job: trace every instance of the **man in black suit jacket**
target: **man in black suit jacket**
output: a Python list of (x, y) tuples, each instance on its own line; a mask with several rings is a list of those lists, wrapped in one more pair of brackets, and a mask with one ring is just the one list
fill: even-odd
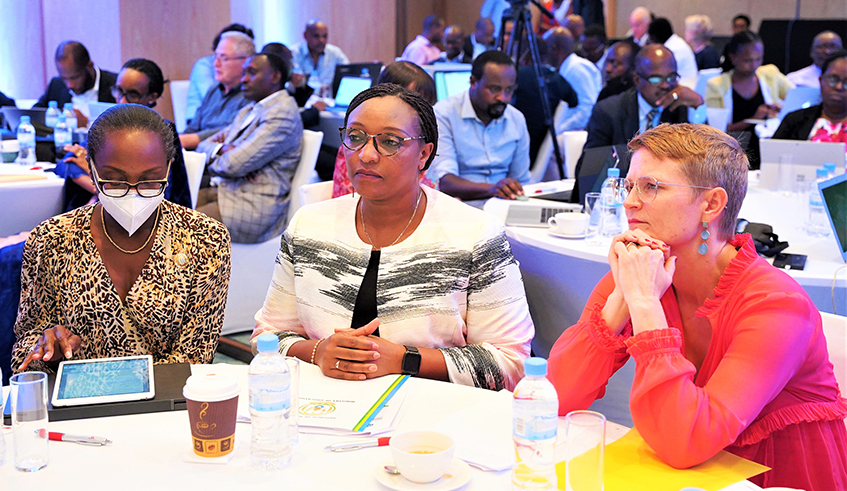
[[(65, 103), (73, 102), (73, 96), (80, 96), (89, 97), (94, 100), (94, 90), (96, 90), (96, 101), (100, 102), (115, 103), (116, 101), (110, 90), (117, 80), (117, 74), (100, 69), (94, 65), (87, 50), (81, 43), (74, 41), (65, 41), (58, 46), (55, 56), (56, 68), (60, 76), (52, 78), (46, 91), (33, 107), (47, 107), (49, 101), (56, 100), (61, 110)], [(88, 125), (87, 109), (84, 114), (75, 106), (79, 128)]]
[[(485, 18), (481, 18), (476, 22), (474, 32), (466, 38), (463, 47), (464, 58), (471, 60), (466, 63), (472, 63), (473, 59), (485, 50), (494, 48), (494, 36), (495, 28), (491, 19)], [(475, 53), (476, 46), (480, 46), (477, 53)]]
[(595, 105), (586, 129), (588, 133), (585, 149), (626, 143), (639, 132), (662, 123), (682, 123), (688, 121), (687, 112), (689, 107), (697, 107), (703, 103), (702, 97), (691, 89), (678, 85), (679, 76), (677, 72), (676, 62), (671, 51), (661, 45), (648, 45), (641, 49), (635, 60), (635, 69), (633, 75), (634, 87), (622, 93), (600, 101)]

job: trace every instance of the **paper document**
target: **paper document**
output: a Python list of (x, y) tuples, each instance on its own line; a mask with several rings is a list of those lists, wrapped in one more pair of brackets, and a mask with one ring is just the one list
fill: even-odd
[[(604, 491), (677, 491), (686, 487), (695, 487), (710, 491), (717, 491), (735, 483), (769, 470), (766, 466), (738, 457), (723, 450), (714, 457), (699, 465), (686, 469), (676, 469), (663, 462), (639, 435), (636, 429), (632, 429), (625, 436), (606, 446), (604, 466)], [(560, 489), (565, 489), (565, 462), (559, 462), (556, 467)], [(574, 489), (579, 489), (578, 483), (572, 483)]]

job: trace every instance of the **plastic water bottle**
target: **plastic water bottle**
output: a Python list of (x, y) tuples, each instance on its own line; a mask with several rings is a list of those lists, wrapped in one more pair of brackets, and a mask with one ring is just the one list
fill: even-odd
[(285, 359), (278, 351), (278, 337), (272, 334), (265, 334), (257, 338), (258, 353), (251, 362), (248, 370), (249, 402), (251, 417), (252, 434), (250, 448), (251, 463), (256, 467), (263, 469), (277, 469), (287, 466), (291, 460), (291, 446), (288, 425), (290, 414), (290, 373)]
[(511, 478), (513, 489), (524, 490), (557, 490), (557, 478), (555, 468), (555, 449), (558, 420), (558, 399), (556, 390), (546, 377), (547, 371), (547, 361), (542, 358), (533, 357), (525, 360), (525, 376), (517, 385), (513, 394), (513, 440), (515, 445), (517, 460), (512, 472)]
[(54, 128), (54, 140), (56, 151), (57, 161), (59, 161), (65, 153), (64, 146), (72, 144), (72, 135), (71, 130), (67, 125), (66, 119), (64, 114), (61, 114)]
[(601, 237), (612, 237), (621, 233), (628, 228), (625, 212), (622, 204), (616, 198), (616, 190), (615, 181), (620, 178), (620, 168), (609, 168), (607, 171), (607, 178), (603, 183), (601, 189), (601, 205), (602, 215), (600, 227)]
[(77, 130), (78, 126), (78, 122), (76, 114), (73, 108), (72, 103), (65, 103), (64, 108), (62, 112), (66, 119), (66, 123), (71, 131), (72, 133)]
[(36, 164), (35, 145), (35, 129), (31, 122), (30, 116), (21, 116), (19, 125), (17, 129), (17, 139), (20, 147), (18, 156), (15, 162), (21, 165), (32, 166)]
[(827, 180), (827, 169), (821, 167), (816, 170), (816, 180), (812, 181), (809, 187), (809, 214), (808, 231), (810, 235), (821, 237), (829, 235), (830, 229), (829, 220), (825, 210), (818, 184)]
[(55, 127), (58, 121), (58, 118), (61, 113), (58, 108), (58, 104), (57, 101), (48, 101), (48, 108), (45, 114), (45, 124), (49, 127)]

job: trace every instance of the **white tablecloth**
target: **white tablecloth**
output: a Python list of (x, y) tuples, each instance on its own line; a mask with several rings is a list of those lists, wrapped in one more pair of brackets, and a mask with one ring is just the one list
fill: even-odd
[[(30, 230), (46, 219), (62, 212), (62, 193), (64, 180), (51, 172), (45, 172), (41, 170), (34, 170), (15, 164), (0, 164), (0, 175), (9, 175), (28, 174), (48, 177), (46, 179), (38, 180), (0, 183), (0, 212), (2, 216), (0, 220), (0, 237), (11, 235)], [(51, 164), (45, 164), (39, 163), (38, 166), (54, 166)]]
[[(183, 456), (192, 452), (187, 411), (170, 412), (50, 423), (49, 431), (108, 437), (115, 443), (105, 447), (88, 447), (71, 443), (49, 442), (49, 465), (35, 474), (15, 471), (10, 431), (5, 430), (8, 449), (5, 463), (0, 468), (0, 489), (17, 490), (38, 489), (89, 490), (95, 485), (129, 490), (166, 489), (240, 489), (341, 490), (348, 491), (383, 489), (373, 477), (379, 463), (391, 457), (388, 446), (334, 454), (323, 449), (327, 444), (350, 440), (350, 438), (302, 434), (289, 468), (276, 471), (261, 471), (252, 467), (249, 461), (250, 424), (237, 424), (235, 457), (226, 465), (209, 465), (184, 462)], [(405, 385), (408, 395), (401, 410), (398, 432), (425, 428), (492, 395), (490, 391), (441, 382), (412, 378)], [(509, 471), (484, 472), (472, 467), (471, 481), (463, 490), (503, 490), (509, 488)], [(193, 373), (224, 369), (236, 375), (241, 385), (240, 408), (246, 404), (246, 366), (201, 365), (192, 367)], [(625, 427), (611, 423), (607, 426), (607, 443), (617, 439), (627, 431)], [(745, 481), (730, 487), (725, 491), (761, 489)], [(502, 425), (510, 425), (512, 421), (503, 421)]]

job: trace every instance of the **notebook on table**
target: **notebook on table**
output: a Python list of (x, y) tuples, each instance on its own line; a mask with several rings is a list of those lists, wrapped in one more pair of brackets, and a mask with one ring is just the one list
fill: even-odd
[[(186, 403), (182, 393), (185, 382), (191, 374), (190, 364), (185, 363), (154, 365), (155, 395), (154, 399), (135, 401), (64, 407), (53, 407), (48, 402), (48, 417), (50, 422), (69, 420), (169, 411), (186, 409)], [(3, 410), (4, 424), (11, 424), (11, 407), (9, 398), (6, 399)], [(48, 377), (48, 394), (52, 394), (57, 374), (51, 373)]]

